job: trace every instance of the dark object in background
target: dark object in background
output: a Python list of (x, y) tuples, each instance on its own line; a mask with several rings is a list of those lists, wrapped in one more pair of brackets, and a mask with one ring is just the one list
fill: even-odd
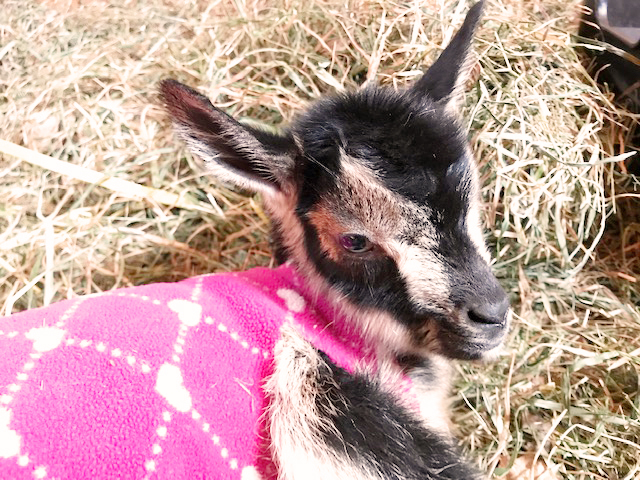
[[(616, 94), (616, 98), (623, 106), (636, 113), (640, 113), (640, 0), (586, 0), (584, 5), (592, 10), (594, 14), (583, 17), (578, 35), (604, 42), (614, 47), (601, 53), (591, 49), (587, 50), (593, 56), (597, 66), (593, 74), (597, 73), (599, 81), (606, 82)], [(614, 53), (616, 49), (623, 50), (627, 55), (622, 52)]]
[[(601, 51), (586, 48), (587, 53), (593, 57), (595, 64), (591, 73), (600, 83), (607, 83), (616, 96), (616, 100), (620, 105), (634, 113), (640, 113), (640, 0), (585, 0), (585, 4), (593, 13), (583, 17), (579, 31), (580, 36), (606, 43), (608, 49)], [(640, 148), (640, 128), (635, 128), (636, 132), (630, 132), (629, 144), (624, 146), (635, 150)], [(626, 166), (629, 172), (640, 176), (640, 155), (636, 154)]]

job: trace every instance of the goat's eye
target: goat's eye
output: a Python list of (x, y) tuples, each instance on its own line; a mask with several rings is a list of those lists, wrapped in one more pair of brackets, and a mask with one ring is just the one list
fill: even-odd
[(358, 254), (367, 252), (374, 246), (367, 237), (363, 235), (356, 234), (352, 234), (348, 233), (339, 235), (339, 242), (342, 247), (349, 252)]

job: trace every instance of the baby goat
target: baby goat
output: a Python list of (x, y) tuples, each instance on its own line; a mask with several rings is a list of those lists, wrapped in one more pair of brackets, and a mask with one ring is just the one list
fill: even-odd
[(448, 425), (446, 404), (452, 359), (491, 359), (500, 347), (508, 327), (508, 300), (490, 269), (480, 227), (477, 173), (456, 110), (469, 68), (469, 49), (482, 6), (473, 6), (462, 27), (436, 62), (411, 88), (400, 92), (371, 88), (319, 101), (279, 136), (239, 124), (192, 89), (170, 80), (162, 82), (161, 94), (180, 135), (221, 179), (261, 193), (271, 214), (280, 267), (228, 274), (205, 275), (173, 284), (153, 284), (77, 298), (0, 319), (0, 366), (0, 478), (141, 478), (239, 480), (376, 480), (479, 479), (482, 475), (461, 457)]
[[(161, 84), (162, 96), (178, 131), (192, 151), (207, 162), (212, 173), (230, 183), (261, 193), (271, 216), (278, 257), (289, 262), (314, 285), (315, 291), (339, 306), (350, 327), (375, 350), (375, 365), (361, 365), (351, 373), (305, 340), (295, 329), (285, 330), (276, 348), (275, 371), (265, 386), (270, 399), (269, 418), (273, 452), (283, 478), (389, 479), (474, 478), (478, 475), (458, 455), (448, 431), (444, 401), (451, 372), (447, 359), (489, 359), (502, 344), (507, 328), (508, 298), (492, 273), (479, 222), (479, 195), (476, 169), (457, 115), (457, 104), (469, 70), (470, 45), (483, 5), (474, 5), (461, 28), (437, 61), (410, 89), (399, 91), (371, 88), (318, 101), (282, 134), (276, 135), (245, 126), (213, 106), (203, 95), (170, 79)], [(410, 407), (415, 399), (420, 408)]]

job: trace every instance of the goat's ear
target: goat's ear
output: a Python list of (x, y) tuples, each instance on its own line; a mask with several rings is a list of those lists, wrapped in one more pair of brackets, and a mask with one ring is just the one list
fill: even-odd
[(280, 136), (242, 125), (230, 116), (213, 106), (207, 98), (196, 91), (174, 80), (163, 80), (160, 85), (160, 93), (180, 137), (184, 140), (191, 151), (203, 159), (212, 173), (223, 180), (244, 188), (269, 194), (282, 190), (292, 181), (297, 148), (292, 136)]
[(481, 16), (484, 2), (480, 1), (473, 6), (469, 11), (462, 26), (436, 61), (413, 86), (414, 90), (427, 95), (432, 99), (444, 105), (447, 110), (456, 111), (466, 83), (472, 69), (474, 56), (471, 47), (472, 41)]

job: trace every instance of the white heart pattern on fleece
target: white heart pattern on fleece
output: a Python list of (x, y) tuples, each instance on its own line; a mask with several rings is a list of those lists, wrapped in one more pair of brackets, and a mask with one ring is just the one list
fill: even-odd
[(313, 345), (329, 354), (333, 361), (351, 371), (360, 359), (373, 355), (355, 335), (333, 331), (323, 319), (335, 317), (335, 312), (323, 300), (309, 294), (303, 281), (290, 265), (274, 269), (254, 269), (247, 272), (199, 276), (176, 283), (141, 286), (77, 298), (0, 319), (0, 349), (4, 354), (0, 362), (0, 478), (23, 479), (42, 478), (146, 478), (189, 479), (200, 478), (254, 480), (273, 478), (275, 474), (268, 447), (264, 395), (260, 386), (273, 369), (273, 351), (281, 326), (291, 322)]

